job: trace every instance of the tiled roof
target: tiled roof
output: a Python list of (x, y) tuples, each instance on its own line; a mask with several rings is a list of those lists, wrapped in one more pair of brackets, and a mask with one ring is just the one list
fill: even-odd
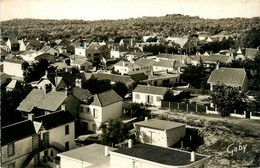
[(5, 59), (4, 62), (8, 62), (20, 64), (23, 64), (24, 60), (20, 59)]
[(125, 84), (130, 80), (131, 80), (131, 77), (129, 76), (125, 76), (114, 74), (98, 73), (92, 75), (95, 75), (93, 76), (101, 80), (109, 80), (113, 82), (121, 82)]
[[(153, 145), (143, 144), (139, 144), (137, 145), (133, 145), (133, 147), (131, 148), (122, 148), (116, 151), (111, 152), (113, 153), (117, 153), (139, 159), (146, 160), (152, 162), (161, 164), (169, 166), (178, 166), (176, 167), (188, 165), (193, 163), (195, 163), (191, 161), (191, 154), (190, 152), (173, 149), (169, 148), (160, 147)], [(204, 159), (208, 157), (199, 154), (195, 154), (195, 162)]]
[(214, 83), (212, 84), (221, 83), (225, 84), (236, 85), (241, 86), (243, 83), (246, 76), (246, 73), (244, 69), (240, 68), (227, 68), (221, 67), (223, 68), (213, 70), (208, 80), (208, 83)]
[(17, 110), (27, 112), (33, 111), (31, 110), (35, 107), (42, 109), (52, 111), (56, 111), (61, 104), (63, 103), (67, 96), (66, 97), (64, 92), (50, 92), (46, 94), (45, 95), (44, 90), (34, 89), (33, 89), (20, 104), (17, 109)]
[(13, 44), (19, 44), (19, 41), (15, 38), (9, 38), (10, 42)]
[(148, 75), (147, 75), (143, 72), (141, 73), (130, 74), (131, 78), (135, 81), (137, 82), (140, 81), (148, 79)]
[(67, 111), (57, 111), (59, 112), (54, 112), (46, 115), (40, 116), (35, 118), (35, 121), (40, 122), (42, 123), (43, 127), (47, 130), (49, 130), (56, 127), (70, 123), (75, 121), (75, 118)]
[(33, 89), (20, 104), (17, 109), (17, 110), (27, 112), (33, 111), (32, 110), (36, 105), (37, 107), (37, 105), (44, 97), (44, 92), (43, 90)]
[(150, 86), (143, 85), (139, 85), (132, 91), (134, 92), (145, 93), (159, 95), (163, 95), (167, 92), (168, 88), (164, 87)]
[(1, 145), (4, 146), (10, 143), (26, 138), (30, 136), (31, 136), (36, 133), (35, 130), (33, 123), (29, 120), (25, 120), (27, 121), (24, 121), (10, 125), (6, 126), (1, 128)]
[(116, 66), (123, 66), (124, 65), (126, 67), (131, 68), (138, 67), (140, 66), (133, 63), (125, 61), (120, 61), (115, 64), (113, 65)]
[(72, 64), (83, 65), (83, 64), (92, 65), (92, 63), (88, 61), (80, 59), (77, 59), (73, 61)]
[(168, 130), (179, 127), (184, 126), (185, 126), (185, 124), (176, 122), (169, 121), (163, 120), (151, 119), (153, 120), (143, 121), (142, 121), (134, 123), (134, 125), (138, 125), (144, 127), (152, 128), (162, 130)]
[(188, 39), (182, 39), (181, 38), (174, 40), (175, 45), (176, 44), (179, 44), (182, 49), (184, 46), (188, 41)]
[(141, 58), (137, 60), (136, 59), (135, 64), (137, 64), (141, 66), (153, 66), (156, 62), (150, 59), (142, 58)]
[(93, 96), (87, 89), (83, 89), (79, 87), (74, 87), (73, 90), (73, 95), (78, 99), (81, 101), (83, 101)]
[(212, 55), (208, 56), (202, 55), (196, 55), (195, 58), (191, 59), (194, 61), (198, 61), (198, 63), (201, 59), (203, 62), (210, 62), (214, 63), (213, 62), (215, 63), (219, 61), (219, 62), (224, 63), (228, 63), (230, 59), (230, 57), (226, 55)]
[(94, 101), (90, 104), (93, 105), (103, 107), (109, 105), (123, 100), (114, 90), (111, 90), (107, 91), (94, 95)]
[(184, 60), (189, 56), (184, 55), (180, 55), (166, 54), (160, 54), (156, 57), (161, 58), (175, 59), (178, 60)]
[(185, 65), (181, 63), (181, 62), (177, 60), (173, 61), (167, 60), (161, 60), (154, 65), (154, 66), (158, 66), (171, 68), (184, 67)]

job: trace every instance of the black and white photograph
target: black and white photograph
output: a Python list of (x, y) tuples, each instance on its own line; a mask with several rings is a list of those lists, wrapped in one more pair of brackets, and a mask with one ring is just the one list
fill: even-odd
[(0, 0), (0, 88), (1, 106), (0, 129), (0, 168), (6, 168), (260, 168), (260, 0)]

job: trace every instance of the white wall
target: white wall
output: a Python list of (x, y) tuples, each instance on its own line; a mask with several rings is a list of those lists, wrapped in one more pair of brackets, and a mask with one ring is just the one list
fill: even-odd
[(111, 58), (120, 58), (120, 52), (118, 51), (111, 50), (110, 52)]
[(83, 162), (79, 160), (77, 160), (70, 158), (62, 156), (60, 157), (61, 159), (60, 164), (61, 168), (80, 168), (85, 167), (83, 168), (91, 166), (91, 164), (86, 162)]
[(129, 68), (125, 66), (120, 66), (114, 65), (114, 70), (118, 72), (123, 75), (124, 74), (128, 74), (129, 70)]
[(22, 64), (18, 63), (14, 63), (6, 61), (4, 61), (4, 73), (8, 74), (9, 75), (18, 77), (22, 78), (24, 77), (23, 75)]
[(157, 66), (153, 66), (153, 71), (159, 71), (168, 70), (170, 72), (174, 71), (174, 68), (167, 67)]
[(86, 48), (80, 47), (76, 47), (75, 50), (75, 55), (84, 56), (86, 56)]
[[(147, 102), (147, 97), (148, 95), (152, 97), (153, 97), (153, 103), (151, 105), (157, 106), (161, 106), (161, 101), (163, 99), (163, 95), (159, 95), (149, 94), (145, 93), (133, 92), (132, 101), (136, 103), (142, 103), (146, 104)], [(139, 94), (140, 96), (140, 98), (138, 99), (136, 98), (136, 94)], [(157, 97), (160, 97), (161, 100), (160, 101), (157, 101)]]

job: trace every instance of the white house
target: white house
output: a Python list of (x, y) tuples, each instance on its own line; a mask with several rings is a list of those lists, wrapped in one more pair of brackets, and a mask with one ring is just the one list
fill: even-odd
[(20, 49), (18, 50), (22, 51), (26, 51), (26, 46), (23, 40), (18, 40), (20, 47)]
[(140, 65), (133, 63), (125, 61), (120, 61), (115, 64), (114, 65), (114, 71), (118, 72), (123, 75), (133, 71), (139, 71), (141, 69)]
[(92, 144), (86, 146), (75, 149), (65, 152), (58, 154), (60, 158), (60, 167), (63, 168), (80, 168), (84, 167), (85, 168), (89, 167), (94, 168), (92, 167), (105, 168), (109, 168), (110, 166), (110, 158), (109, 151), (114, 151), (117, 149), (99, 144)]
[(123, 46), (115, 46), (117, 47), (113, 47), (110, 51), (110, 57), (113, 58), (120, 58), (126, 55), (129, 51), (128, 49)]
[(204, 155), (198, 154), (194, 152), (189, 152), (170, 148), (160, 147), (152, 145), (144, 144), (137, 144), (139, 145), (134, 145), (129, 148), (122, 148), (115, 151), (110, 151), (110, 168), (131, 168), (135, 167), (146, 168), (206, 168), (209, 157)]
[(168, 88), (164, 87), (150, 86), (141, 85), (139, 85), (133, 90), (132, 101), (136, 103), (140, 103), (149, 104), (155, 106), (161, 106), (161, 100), (162, 100), (165, 93), (167, 92)]
[(241, 68), (232, 68), (220, 67), (222, 68), (213, 70), (207, 82), (210, 86), (211, 91), (215, 90), (214, 89), (214, 86), (220, 84), (224, 84), (238, 89), (243, 93), (244, 93), (248, 90), (249, 84), (248, 77), (247, 77), (245, 69)]
[(40, 141), (40, 145), (45, 148), (45, 150), (39, 153), (40, 160), (50, 160), (54, 159), (57, 155), (59, 153), (70, 150), (75, 148), (75, 119), (69, 112), (65, 111), (59, 111), (49, 114), (41, 116), (35, 118), (31, 117), (32, 120), (39, 137)]
[(35, 58), (44, 53), (43, 51), (36, 51), (32, 50), (30, 51), (26, 51), (20, 54), (20, 55), (23, 59), (24, 60), (28, 62), (34, 62), (38, 59)]
[(22, 65), (24, 62), (24, 60), (20, 59), (5, 59), (4, 62), (4, 68), (3, 72), (8, 75), (12, 76), (17, 77), (22, 80), (24, 79), (23, 73), (24, 71), (22, 67)]
[(88, 48), (84, 47), (75, 47), (75, 55), (82, 56), (86, 56), (87, 54), (86, 49)]
[(99, 130), (99, 126), (103, 123), (108, 121), (110, 119), (114, 119), (120, 117), (122, 114), (122, 106), (123, 102), (121, 101), (123, 100), (114, 90), (110, 90), (95, 95), (92, 103), (88, 105), (86, 104), (81, 104), (80, 107), (80, 120), (87, 129), (88, 130), (95, 132)]
[(77, 59), (71, 62), (71, 66), (74, 67), (80, 71), (87, 71), (91, 69), (92, 69), (92, 63), (83, 59)]
[(153, 67), (153, 71), (164, 71), (177, 73), (181, 73), (181, 68), (185, 67), (185, 65), (179, 61), (177, 60), (160, 60), (160, 61), (154, 64)]
[(171, 147), (175, 144), (179, 142), (181, 139), (185, 137), (185, 124), (170, 121), (162, 120), (158, 120), (154, 119), (156, 120), (150, 120), (142, 121), (134, 123), (135, 130), (136, 136), (136, 140), (137, 140), (142, 143), (145, 143), (158, 146), (167, 147)]

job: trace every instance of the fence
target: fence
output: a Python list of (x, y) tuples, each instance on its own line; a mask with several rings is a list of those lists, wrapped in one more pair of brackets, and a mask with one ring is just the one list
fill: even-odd
[(197, 104), (182, 103), (174, 102), (165, 101), (161, 101), (161, 107), (172, 109), (187, 111), (197, 112), (201, 112), (205, 113), (206, 111), (206, 106)]

